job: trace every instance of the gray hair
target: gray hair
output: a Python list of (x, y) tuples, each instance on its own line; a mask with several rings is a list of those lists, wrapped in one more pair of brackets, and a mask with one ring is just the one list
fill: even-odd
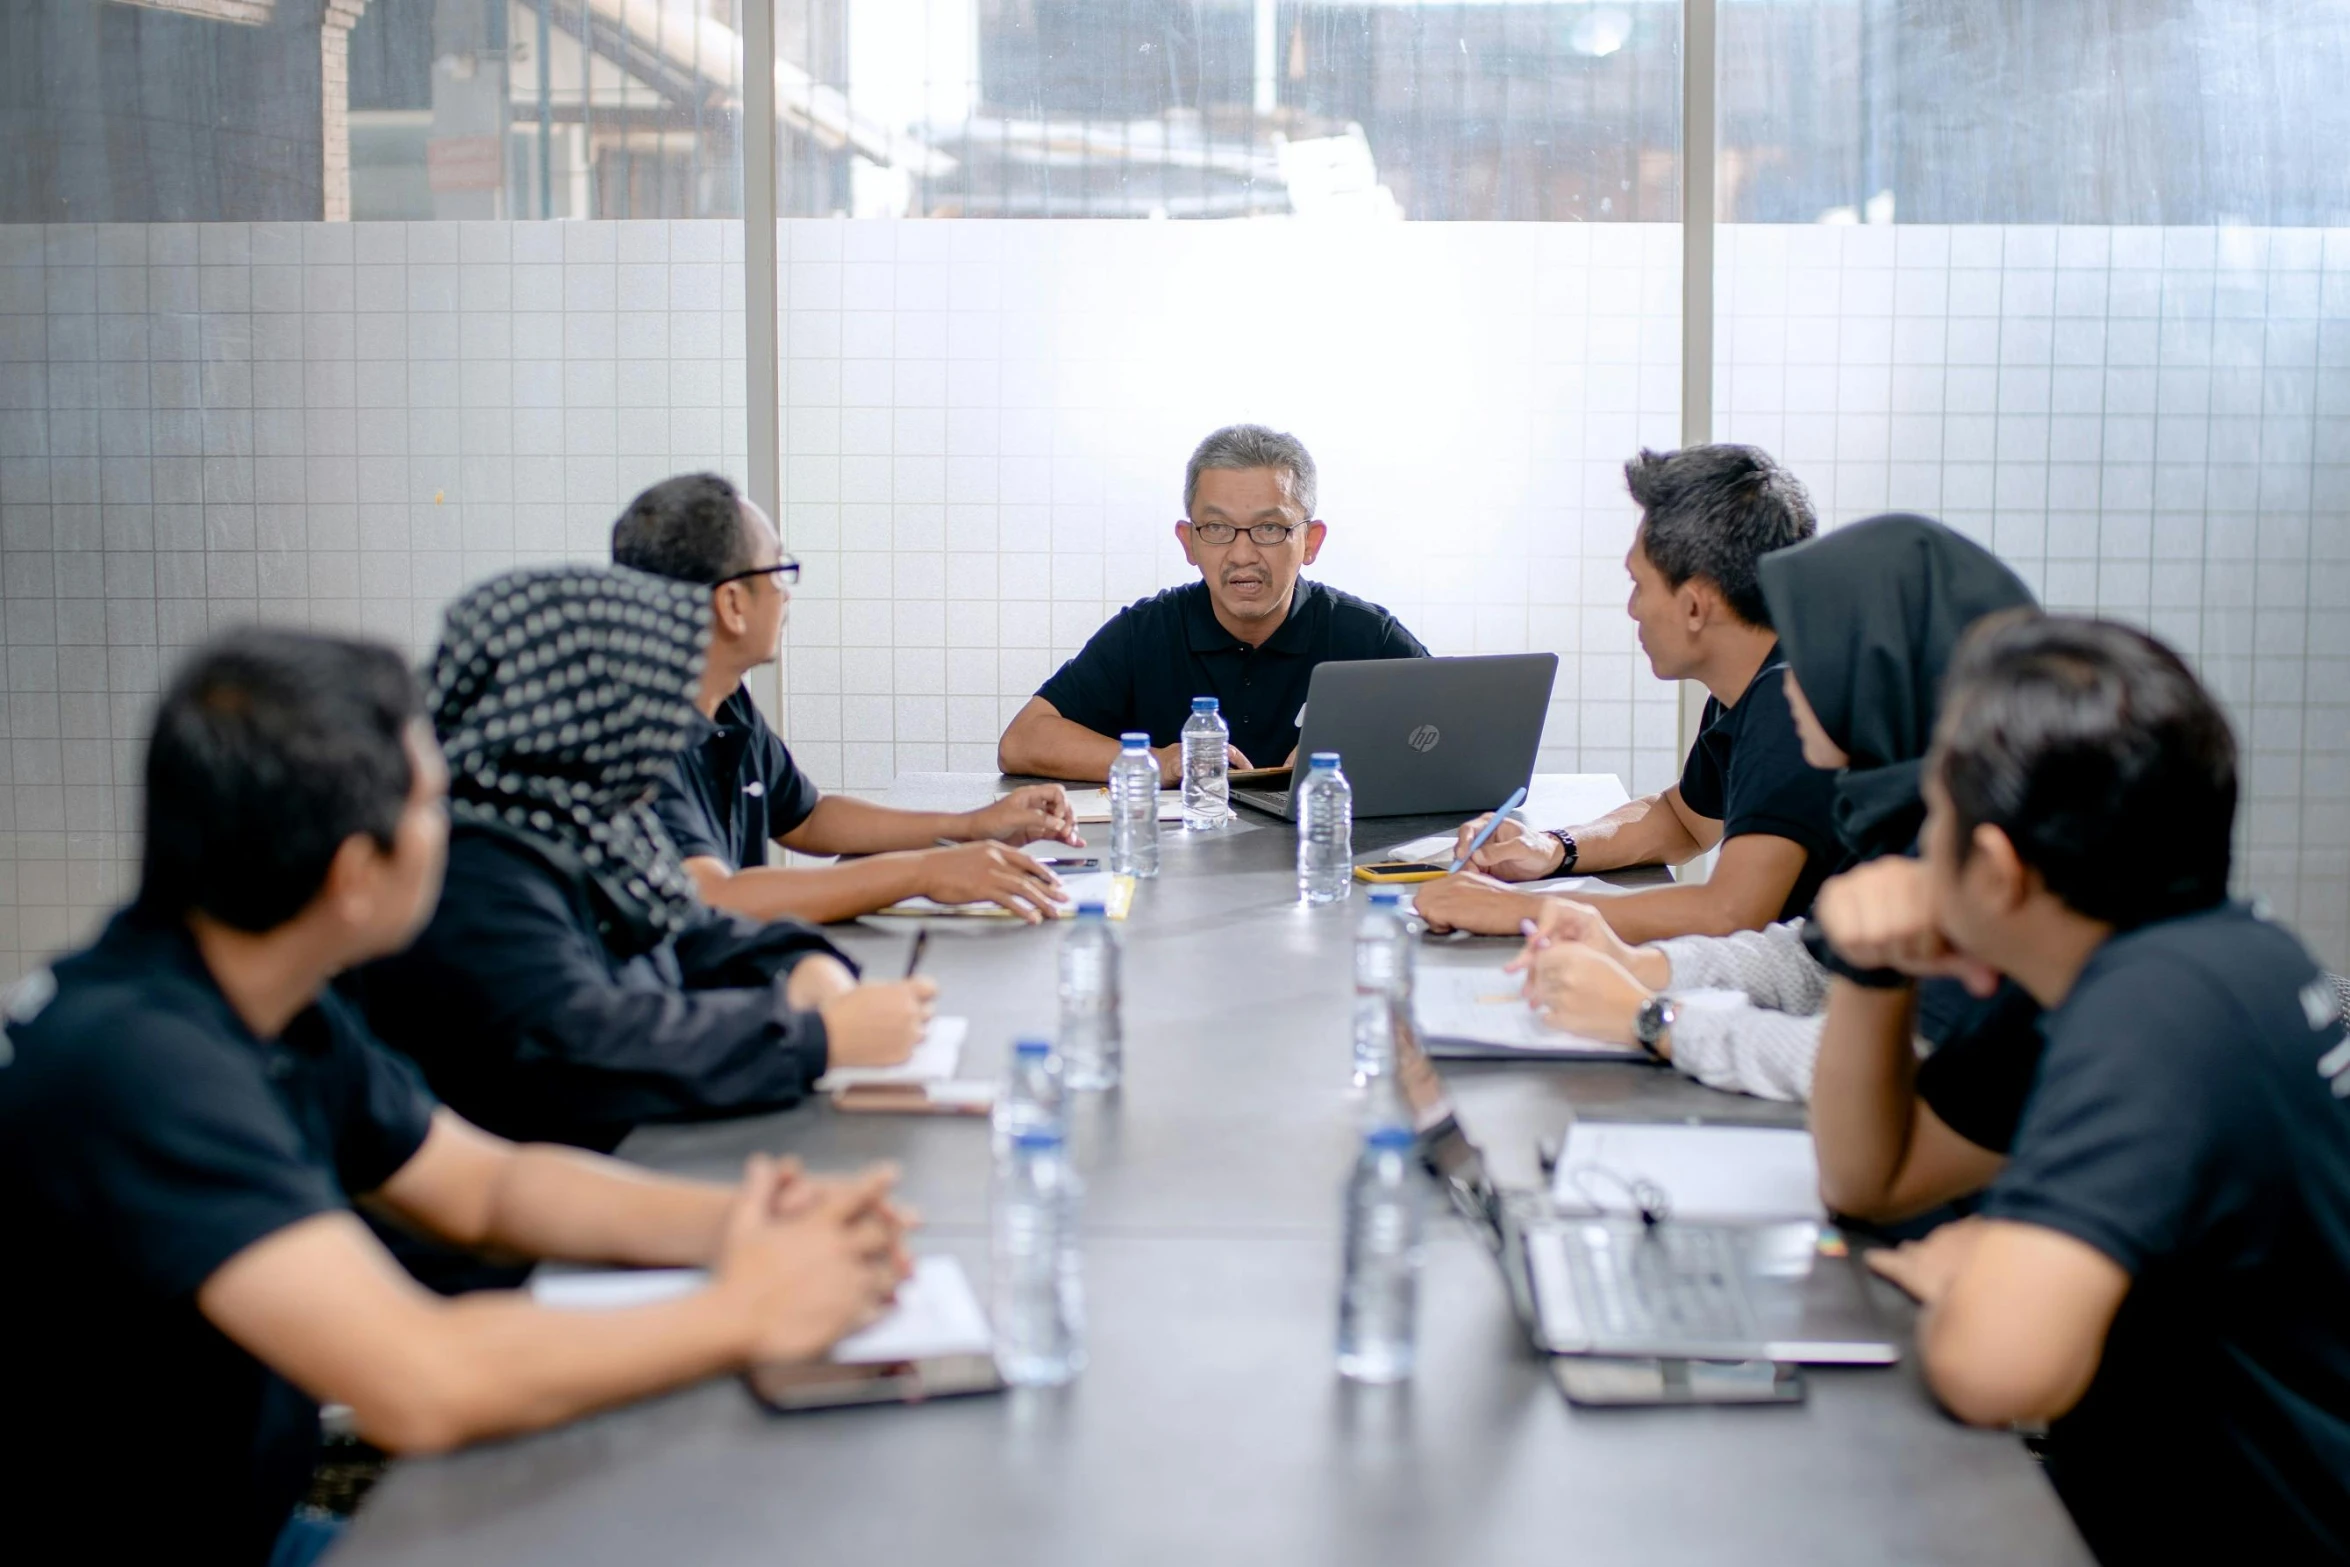
[(1184, 493), (1185, 515), (1191, 512), (1201, 472), (1208, 470), (1241, 470), (1269, 468), (1282, 472), (1284, 493), (1311, 519), (1318, 499), (1318, 479), (1314, 460), (1297, 437), (1256, 424), (1236, 424), (1214, 431), (1198, 445), (1187, 464)]

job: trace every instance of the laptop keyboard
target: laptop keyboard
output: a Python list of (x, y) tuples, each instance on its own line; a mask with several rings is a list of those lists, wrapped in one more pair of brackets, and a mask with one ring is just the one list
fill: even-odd
[(1710, 1227), (1654, 1226), (1569, 1221), (1532, 1238), (1541, 1249), (1557, 1248), (1549, 1262), (1564, 1265), (1564, 1280), (1548, 1267), (1553, 1287), (1541, 1291), (1545, 1337), (1561, 1348), (1585, 1343), (1603, 1352), (1612, 1346), (1753, 1342), (1758, 1332), (1740, 1282), (1739, 1264), (1726, 1233)]

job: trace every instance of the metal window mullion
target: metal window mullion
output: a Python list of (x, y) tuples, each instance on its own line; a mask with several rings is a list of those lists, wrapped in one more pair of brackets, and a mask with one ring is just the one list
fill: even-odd
[[(1680, 436), (1682, 446), (1707, 443), (1713, 439), (1716, 139), (1718, 89), (1717, 54), (1717, 0), (1683, 0), (1681, 184), (1682, 258)], [(1685, 681), (1679, 706), (1678, 739), (1684, 756), (1694, 740), (1706, 692)]]
[(1681, 443), (1699, 445), (1712, 439), (1713, 388), (1716, 113), (1718, 85), (1716, 66), (1716, 0), (1683, 0), (1682, 158), (1681, 162), (1683, 291), (1682, 297)]
[(780, 341), (778, 327), (778, 218), (775, 0), (743, 0), (743, 184), (745, 345), (748, 491), (752, 500), (780, 523)]

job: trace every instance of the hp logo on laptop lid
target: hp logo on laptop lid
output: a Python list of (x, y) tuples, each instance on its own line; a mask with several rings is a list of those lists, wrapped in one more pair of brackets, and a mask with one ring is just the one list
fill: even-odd
[(1424, 724), (1411, 731), (1407, 738), (1407, 743), (1415, 752), (1426, 753), (1432, 751), (1439, 743), (1441, 736), (1439, 728), (1433, 724)]

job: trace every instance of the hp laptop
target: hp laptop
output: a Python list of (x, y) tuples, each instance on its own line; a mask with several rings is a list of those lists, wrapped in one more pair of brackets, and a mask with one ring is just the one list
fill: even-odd
[[(1337, 752), (1352, 787), (1356, 818), (1487, 811), (1531, 778), (1558, 663), (1555, 654), (1328, 662), (1313, 670), (1297, 753), (1301, 762), (1314, 752)], [(1231, 800), (1283, 818), (1294, 816), (1290, 789), (1254, 787), (1235, 782)]]
[(1576, 1216), (1557, 1212), (1545, 1193), (1501, 1189), (1490, 1177), (1481, 1152), (1458, 1123), (1438, 1072), (1421, 1047), (1404, 1008), (1396, 1009), (1396, 1090), (1414, 1121), (1423, 1160), (1461, 1214), (1487, 1241), (1500, 1265), (1516, 1314), (1536, 1347), (1552, 1354), (1880, 1366), (1898, 1361), (1900, 1350), (1871, 1297), (1867, 1277), (1833, 1231), (1812, 1222), (1744, 1224), (1682, 1223), (1669, 1218)]

